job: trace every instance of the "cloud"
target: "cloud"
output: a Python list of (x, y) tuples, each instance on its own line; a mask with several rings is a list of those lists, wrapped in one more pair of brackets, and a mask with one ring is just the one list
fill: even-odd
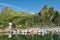
[(13, 8), (17, 8), (19, 7), (8, 4), (4, 3), (0, 3), (0, 5), (4, 6), (15, 7)]
[(4, 3), (0, 3), (0, 5), (5, 6), (11, 7), (17, 9), (18, 10), (22, 10), (28, 12), (30, 12), (25, 9), (21, 7), (19, 7), (9, 4)]
[(34, 12), (30, 12), (30, 14), (36, 14)]
[(27, 10), (24, 8), (13, 5), (5, 3), (0, 3), (1, 6), (7, 6), (15, 9), (15, 10), (27, 12), (33, 14), (35, 13), (33, 12), (31, 12)]

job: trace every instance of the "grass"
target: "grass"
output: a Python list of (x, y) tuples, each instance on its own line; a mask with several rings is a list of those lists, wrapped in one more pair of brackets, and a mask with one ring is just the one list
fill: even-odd
[(52, 36), (51, 34), (47, 34), (43, 36), (41, 35), (36, 35), (38, 34), (34, 35), (20, 35), (16, 36), (18, 37), (14, 36), (10, 38), (7, 37), (9, 36), (0, 36), (0, 40), (50, 40), (54, 39), (55, 40), (59, 40), (59, 35), (55, 34)]

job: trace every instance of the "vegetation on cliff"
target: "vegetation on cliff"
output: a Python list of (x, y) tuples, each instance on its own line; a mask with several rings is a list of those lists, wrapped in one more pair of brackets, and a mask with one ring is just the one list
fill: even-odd
[(60, 16), (59, 12), (52, 7), (48, 7), (46, 4), (38, 14), (37, 13), (33, 14), (28, 13), (24, 12), (17, 12), (8, 7), (6, 7), (1, 11), (0, 16), (0, 26), (3, 25), (3, 27), (8, 27), (8, 23), (11, 22), (13, 22), (21, 28), (34, 27), (53, 27), (60, 26)]

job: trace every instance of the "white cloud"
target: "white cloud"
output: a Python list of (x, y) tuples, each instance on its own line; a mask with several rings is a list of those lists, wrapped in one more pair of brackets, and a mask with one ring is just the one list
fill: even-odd
[(25, 9), (21, 7), (19, 7), (9, 4), (4, 3), (0, 3), (1, 6), (6, 6), (14, 8), (18, 10), (22, 10), (28, 12), (30, 12)]
[(6, 6), (14, 8), (17, 10), (20, 10), (21, 12), (21, 10), (25, 12), (29, 12), (31, 14), (36, 14), (33, 12), (31, 12), (27, 10), (24, 8), (13, 5), (5, 3), (0, 3), (1, 6)]
[(36, 14), (34, 12), (30, 12), (30, 14)]
[(4, 3), (0, 3), (0, 5), (5, 6), (13, 7), (17, 8), (19, 7), (8, 4)]

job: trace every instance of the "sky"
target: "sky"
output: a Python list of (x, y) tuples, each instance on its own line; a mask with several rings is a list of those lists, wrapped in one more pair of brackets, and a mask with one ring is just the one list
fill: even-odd
[(57, 10), (60, 11), (60, 0), (0, 0), (0, 13), (4, 7), (8, 6), (12, 9), (19, 12), (26, 12), (33, 13), (37, 13), (42, 9), (44, 5), (48, 5), (49, 7), (53, 7)]

